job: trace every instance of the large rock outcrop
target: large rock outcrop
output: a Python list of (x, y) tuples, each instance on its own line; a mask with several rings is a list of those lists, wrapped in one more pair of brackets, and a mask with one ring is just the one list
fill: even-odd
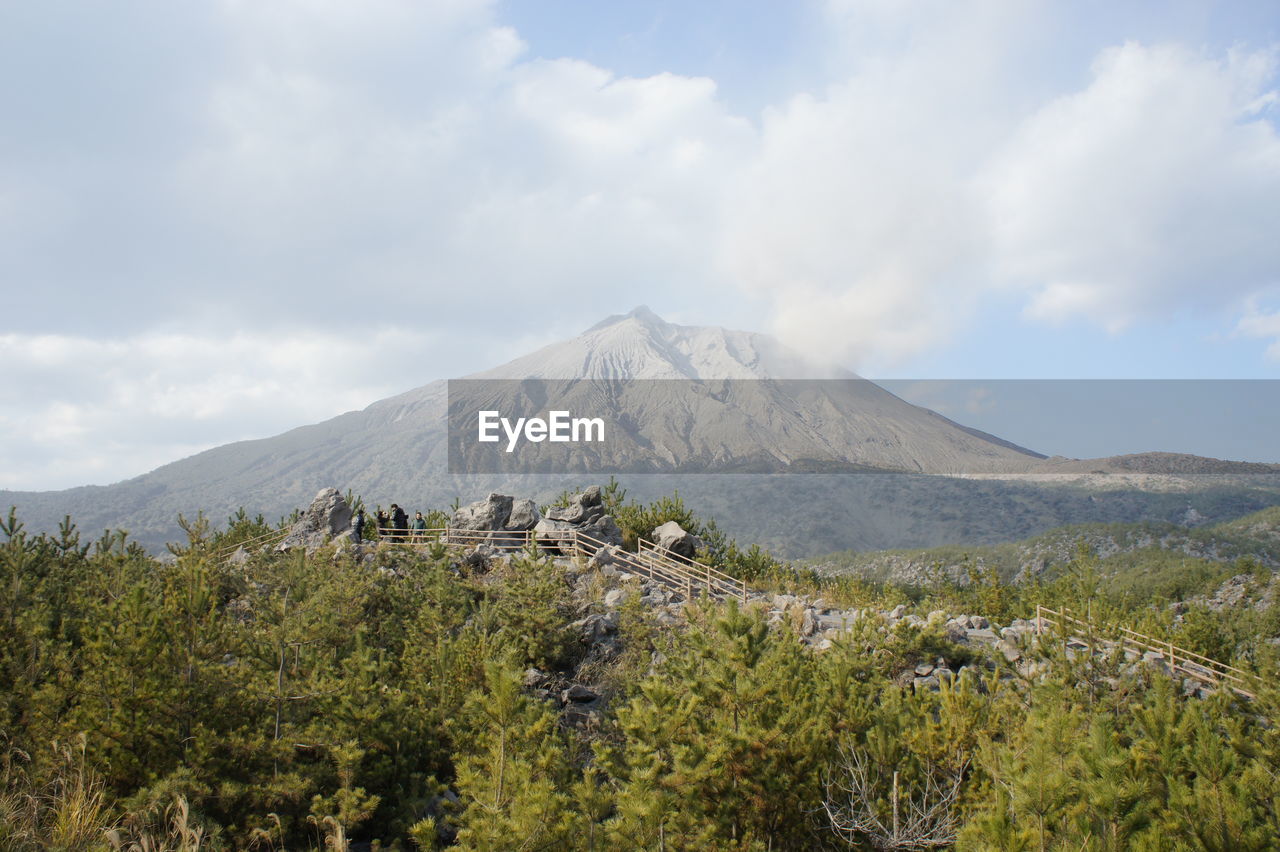
[(322, 546), (328, 541), (348, 533), (351, 526), (352, 510), (342, 495), (334, 488), (325, 488), (318, 493), (309, 507), (276, 547), (278, 551), (285, 552), (299, 547), (312, 551)]
[(549, 509), (546, 516), (537, 522), (534, 528), (539, 547), (553, 554), (566, 550), (572, 534), (577, 532), (608, 545), (620, 546), (623, 540), (621, 531), (613, 518), (605, 513), (600, 486), (592, 486), (579, 494), (572, 496), (566, 505)]
[(695, 558), (697, 551), (702, 545), (701, 539), (685, 530), (675, 521), (669, 521), (652, 530), (652, 541), (660, 549), (691, 559)]

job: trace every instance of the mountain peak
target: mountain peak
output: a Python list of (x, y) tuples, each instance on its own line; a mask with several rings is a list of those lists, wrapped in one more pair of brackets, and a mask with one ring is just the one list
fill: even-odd
[(639, 305), (627, 313), (612, 315), (585, 330), (584, 335), (625, 321), (633, 318), (643, 325), (651, 327), (664, 327), (671, 325), (645, 305)]

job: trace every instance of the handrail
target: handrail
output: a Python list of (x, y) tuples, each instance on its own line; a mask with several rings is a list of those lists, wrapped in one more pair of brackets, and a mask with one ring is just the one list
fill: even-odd
[(215, 554), (215, 558), (222, 558), (230, 555), (240, 548), (247, 548), (261, 545), (266, 546), (287, 536), (289, 531), (277, 529), (222, 547)]
[(705, 585), (709, 592), (713, 587), (723, 594), (738, 597), (746, 602), (746, 587), (745, 582), (704, 563), (701, 563), (644, 539), (640, 537), (637, 544), (639, 554), (645, 554), (677, 564), (700, 585)]
[[(1172, 672), (1180, 672), (1194, 679), (1216, 686), (1223, 682), (1234, 691), (1252, 700), (1256, 695), (1244, 687), (1255, 687), (1260, 680), (1256, 675), (1190, 650), (1175, 645), (1170, 641), (1156, 639), (1120, 625), (1120, 644), (1123, 648), (1127, 644), (1160, 654), (1167, 662)], [(1036, 625), (1037, 635), (1042, 635), (1044, 623), (1062, 627), (1070, 623), (1094, 630), (1096, 625), (1073, 615), (1065, 608), (1059, 611), (1043, 605), (1036, 605)], [(1045, 614), (1056, 616), (1058, 620), (1046, 617)]]
[[(577, 530), (518, 531), (512, 530), (470, 530), (451, 528), (432, 528), (421, 530), (383, 530), (380, 543), (395, 545), (420, 545), (436, 541), (449, 545), (458, 545), (490, 543), (511, 546), (550, 545), (588, 559), (609, 543)], [(636, 554), (619, 550), (614, 558), (630, 569), (692, 596), (693, 590), (701, 588), (714, 596), (737, 598), (745, 602), (747, 595), (747, 585), (741, 580), (641, 539)]]

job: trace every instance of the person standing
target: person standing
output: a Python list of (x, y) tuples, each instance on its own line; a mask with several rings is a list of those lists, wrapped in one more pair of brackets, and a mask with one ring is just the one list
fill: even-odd
[(375, 515), (377, 538), (380, 540), (389, 535), (390, 523), (390, 519), (386, 511), (379, 509)]
[(352, 528), (351, 537), (354, 543), (358, 544), (362, 543), (365, 520), (365, 516), (363, 508), (357, 510), (352, 522)]
[(426, 522), (422, 513), (418, 510), (415, 514), (412, 524), (413, 535), (414, 541), (420, 543), (425, 540), (425, 532), (427, 528)]
[(407, 540), (408, 520), (407, 513), (394, 502), (391, 506), (391, 517), (392, 525), (395, 531), (393, 538), (394, 541), (402, 542)]

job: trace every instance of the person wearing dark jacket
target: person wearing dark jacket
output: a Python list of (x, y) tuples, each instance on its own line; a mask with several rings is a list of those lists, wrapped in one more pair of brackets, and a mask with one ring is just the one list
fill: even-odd
[(351, 536), (353, 541), (358, 544), (362, 542), (365, 522), (365, 515), (363, 509), (358, 509), (353, 519)]
[(389, 535), (389, 531), (391, 526), (390, 518), (385, 510), (378, 510), (375, 517), (376, 523), (377, 536), (380, 540)]
[(407, 513), (396, 504), (391, 504), (391, 518), (395, 533), (393, 540), (402, 542), (407, 540), (408, 520)]
[(415, 541), (420, 542), (425, 539), (425, 532), (427, 525), (424, 517), (420, 511), (415, 513), (415, 517), (411, 524)]

